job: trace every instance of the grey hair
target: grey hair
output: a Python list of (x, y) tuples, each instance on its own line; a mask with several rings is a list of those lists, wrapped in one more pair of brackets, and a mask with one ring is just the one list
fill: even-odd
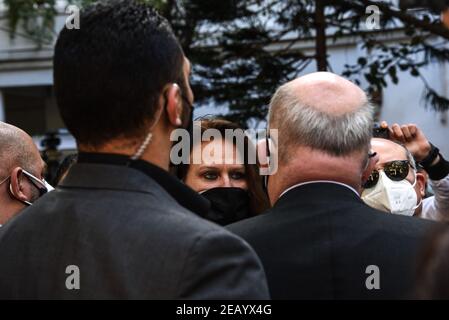
[(303, 104), (298, 97), (290, 93), (286, 86), (282, 86), (277, 90), (272, 99), (270, 104), (269, 119), (270, 128), (278, 128), (279, 132), (279, 139), (283, 139), (283, 143), (279, 144), (279, 156), (287, 161), (289, 147), (296, 145), (303, 145), (326, 153), (333, 156), (345, 156), (357, 151), (368, 151), (372, 134), (374, 109), (371, 103), (366, 99), (355, 111), (337, 115), (333, 115)]

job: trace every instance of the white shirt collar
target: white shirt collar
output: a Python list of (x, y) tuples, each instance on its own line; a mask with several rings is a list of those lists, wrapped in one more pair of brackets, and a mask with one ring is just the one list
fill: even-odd
[(310, 184), (321, 183), (327, 183), (340, 185), (350, 189), (352, 191), (358, 196), (356, 197), (360, 197), (359, 193), (352, 187), (346, 184), (340, 182), (324, 180), (316, 180), (318, 181), (313, 181), (305, 182), (294, 185), (283, 191), (279, 197), (280, 198), (285, 194), (293, 189), (297, 188), (297, 187)]

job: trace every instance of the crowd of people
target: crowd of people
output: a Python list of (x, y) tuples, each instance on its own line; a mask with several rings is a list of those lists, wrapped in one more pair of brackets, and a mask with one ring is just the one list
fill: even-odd
[[(66, 126), (77, 141), (78, 153), (65, 158), (58, 171), (54, 188), (44, 180), (46, 166), (30, 136), (20, 128), (0, 122), (0, 299), (15, 299), (364, 299), (449, 298), (449, 228), (445, 224), (449, 218), (449, 163), (417, 126), (382, 123), (375, 129), (373, 107), (364, 91), (353, 83), (333, 73), (321, 72), (307, 74), (282, 85), (273, 93), (267, 121), (269, 130), (277, 130), (277, 134), (257, 142), (245, 136), (242, 149), (224, 134), (226, 130), (241, 130), (237, 124), (221, 119), (201, 119), (199, 131), (217, 130), (224, 138), (191, 142), (189, 160), (199, 147), (215, 150), (214, 161), (189, 162), (175, 165), (171, 162), (172, 133), (181, 128), (192, 134), (194, 96), (189, 83), (191, 66), (167, 21), (152, 8), (137, 1), (116, 0), (93, 5), (82, 10), (80, 30), (63, 29), (59, 35), (54, 52), (54, 84), (58, 107)], [(67, 280), (74, 266), (79, 272), (78, 286), (67, 286)], [(276, 160), (276, 171), (269, 175), (261, 175), (261, 166)], [(257, 159), (252, 163), (248, 157), (257, 148)], [(231, 157), (224, 150), (234, 150)]]

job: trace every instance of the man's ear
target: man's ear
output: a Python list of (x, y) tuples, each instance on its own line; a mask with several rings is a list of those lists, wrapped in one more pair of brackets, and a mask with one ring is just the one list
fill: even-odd
[(12, 170), (10, 181), (10, 190), (13, 196), (17, 199), (21, 201), (29, 201), (29, 197), (25, 194), (25, 188), (23, 179), (22, 168), (18, 167), (17, 167)]
[(379, 156), (377, 155), (373, 157), (368, 159), (368, 164), (367, 164), (365, 169), (362, 173), (362, 177), (361, 181), (362, 185), (364, 185), (375, 168), (377, 163), (379, 160)]
[(180, 89), (177, 84), (172, 84), (165, 90), (166, 94), (166, 104), (167, 118), (170, 124), (175, 127), (180, 127), (182, 124), (181, 116), (182, 114), (182, 98)]
[(427, 180), (424, 174), (418, 172), (417, 174), (416, 172), (416, 186), (418, 189), (419, 194), (420, 192), (422, 199), (425, 195), (426, 187)]

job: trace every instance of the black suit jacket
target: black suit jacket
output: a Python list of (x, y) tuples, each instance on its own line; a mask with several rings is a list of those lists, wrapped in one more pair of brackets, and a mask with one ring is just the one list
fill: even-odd
[[(264, 273), (259, 260), (251, 248), (243, 240), (220, 227), (200, 218), (180, 205), (154, 180), (140, 171), (123, 166), (81, 163), (73, 167), (61, 186), (38, 201), (0, 229), (0, 298), (51, 299), (89, 299), (94, 298), (137, 299), (265, 299), (269, 297)], [(66, 268), (71, 265), (78, 266), (80, 273), (80, 290), (67, 290), (66, 281), (73, 273), (66, 274)]]
[[(424, 234), (433, 223), (416, 218), (399, 216), (381, 212), (368, 207), (349, 187), (328, 183), (314, 183), (296, 187), (282, 196), (268, 213), (229, 226), (230, 230), (248, 241), (259, 256), (264, 266), (272, 299), (386, 299), (405, 298), (412, 288), (415, 258)], [(367, 278), (375, 272), (366, 268), (372, 265), (377, 266), (379, 270), (380, 289), (368, 289), (365, 283), (375, 284), (374, 278)]]

